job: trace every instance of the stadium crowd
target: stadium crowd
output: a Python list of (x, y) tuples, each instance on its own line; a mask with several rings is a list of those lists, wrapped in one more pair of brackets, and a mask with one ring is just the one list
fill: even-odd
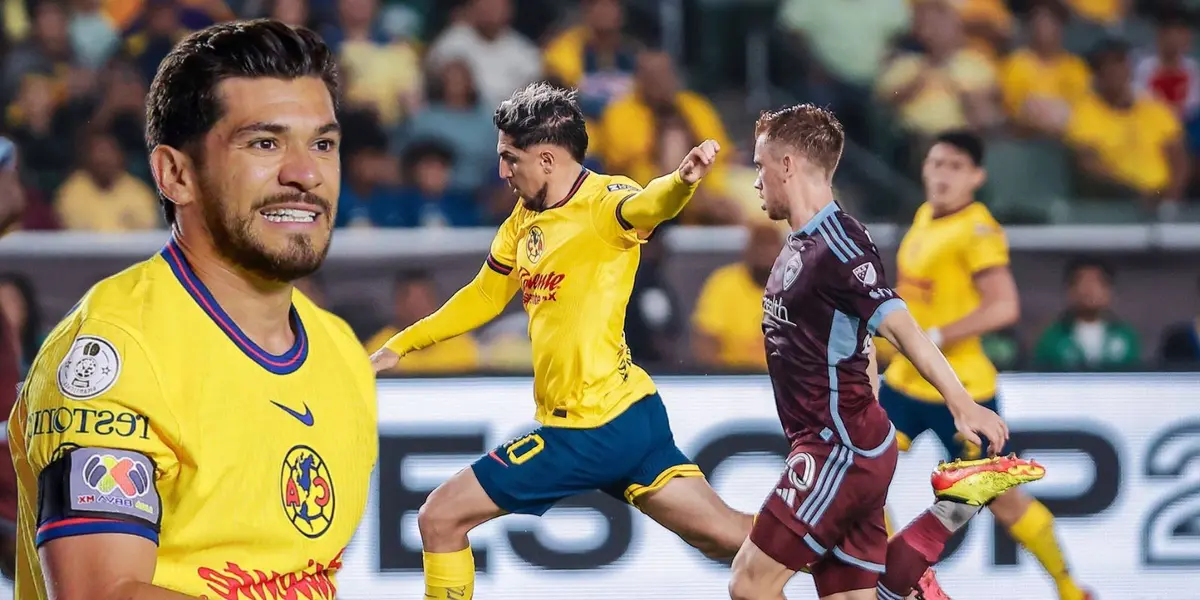
[[(1, 131), (17, 143), (28, 202), (21, 229), (120, 232), (164, 228), (143, 139), (144, 96), (160, 60), (183, 34), (217, 21), (264, 15), (315, 29), (336, 49), (343, 69), (343, 182), (337, 226), (347, 228), (469, 227), (498, 225), (513, 203), (511, 189), (497, 176), (492, 108), (519, 86), (541, 79), (577, 88), (590, 123), (589, 167), (646, 182), (674, 167), (698, 140), (715, 139), (724, 147), (718, 167), (677, 222), (690, 225), (743, 225), (751, 231), (743, 260), (712, 272), (689, 316), (661, 273), (666, 269), (660, 238), (647, 244), (626, 327), (635, 359), (650, 366), (696, 365), (707, 370), (763, 371), (761, 286), (783, 239), (779, 229), (764, 224), (739, 115), (717, 110), (718, 100), (689, 86), (678, 57), (658, 49), (631, 15), (654, 17), (641, 3), (599, 0), (560, 3), (506, 0), (3, 0), (0, 10), (0, 98), (4, 107)], [(1001, 220), (1030, 218), (1027, 209), (1051, 196), (1074, 199), (1075, 214), (1181, 218), (1200, 188), (1200, 80), (1189, 3), (1116, 0), (865, 0), (852, 4), (822, 0), (781, 0), (774, 36), (788, 67), (773, 78), (791, 97), (833, 107), (855, 143), (880, 155), (900, 177), (915, 182), (927, 141), (945, 130), (971, 127), (990, 138), (988, 202)], [(1146, 340), (1111, 311), (1113, 270), (1103, 262), (1080, 258), (1064, 274), (1063, 313), (1032, 345), (1002, 334), (985, 340), (989, 355), (1003, 368), (1034, 367), (1059, 370), (1134, 368), (1150, 356), (1174, 363), (1200, 362), (1200, 321), (1179, 314), (1181, 326)], [(468, 372), (482, 367), (525, 370), (522, 314), (494, 325), (498, 340), (466, 337), (423, 351), (401, 363), (410, 372)], [(408, 271), (396, 276), (393, 307), (362, 335), (372, 351), (397, 330), (428, 314), (443, 301), (428, 272)], [(19, 274), (0, 278), (0, 311), (16, 332), (16, 352), (27, 364), (58, 315), (41, 315), (36, 290)], [(844, 201), (871, 218), (911, 218), (862, 194), (852, 167), (837, 183)], [(692, 11), (718, 10), (716, 1), (685, 2)], [(310, 280), (304, 287), (319, 300), (320, 280)]]

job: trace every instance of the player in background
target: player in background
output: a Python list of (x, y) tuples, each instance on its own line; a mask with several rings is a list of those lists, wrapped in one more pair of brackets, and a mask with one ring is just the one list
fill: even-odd
[(49, 336), (33, 364), (9, 423), (9, 437), (20, 486), (16, 599), (153, 600), (256, 597), (269, 591), (277, 597), (334, 598), (336, 570), (363, 513), (377, 450), (375, 383), (370, 363), (347, 325), (294, 291), (291, 282), (317, 271), (328, 250), (339, 195), (339, 128), (335, 115), (338, 79), (334, 54), (314, 33), (272, 20), (222, 23), (187, 36), (163, 61), (148, 93), (146, 134), (151, 166), (173, 236), (159, 254), (95, 285)]
[[(975, 201), (974, 195), (985, 181), (983, 141), (975, 133), (954, 131), (939, 135), (924, 161), (923, 174), (926, 196), (900, 246), (897, 259), (897, 292), (905, 299), (916, 322), (942, 351), (974, 402), (997, 411), (997, 370), (983, 351), (980, 336), (1006, 328), (1018, 320), (1020, 307), (1017, 288), (1010, 268), (1008, 247), (1004, 231), (983, 204)], [(929, 430), (937, 436), (951, 458), (977, 459), (980, 447), (959, 435), (943, 403), (943, 394), (925, 379), (911, 360), (899, 354), (885, 370), (879, 401), (896, 427), (900, 450), (908, 450), (914, 438)], [(988, 505), (995, 518), (1007, 527), (1012, 537), (1036, 557), (1055, 581), (1061, 600), (1079, 600), (1089, 597), (1072, 578), (1054, 532), (1054, 520), (1047, 507), (1021, 490), (1015, 488)]]
[[(884, 523), (884, 505), (897, 460), (896, 431), (876, 399), (877, 381), (872, 335), (877, 332), (893, 342), (943, 394), (955, 428), (978, 445), (986, 437), (993, 455), (1003, 447), (1009, 434), (999, 415), (974, 402), (938, 349), (916, 324), (902, 301), (889, 286), (876, 248), (863, 225), (841, 211), (833, 196), (832, 179), (844, 145), (843, 128), (831, 112), (808, 104), (763, 114), (756, 126), (755, 163), (760, 175), (755, 183), (771, 220), (786, 220), (793, 230), (773, 268), (763, 298), (767, 360), (779, 416), (792, 448), (784, 473), (734, 561), (730, 593), (735, 600), (780, 599), (786, 582), (799, 570), (812, 572), (819, 596), (828, 600), (896, 599), (906, 597), (940, 555), (948, 538), (1002, 491), (1043, 476), (1044, 470), (1034, 463), (1010, 457), (941, 464), (933, 474), (936, 503), (889, 542)], [(945, 597), (936, 588), (920, 590), (927, 600)]]
[(715, 162), (720, 147), (709, 139), (690, 151), (676, 171), (651, 181), (644, 189), (626, 177), (603, 175), (581, 167), (589, 143), (583, 116), (573, 92), (534, 83), (516, 93), (496, 109), (494, 121), (498, 131), (499, 173), (520, 196), (511, 214), (500, 227), (480, 273), (433, 314), (394, 336), (374, 357), (376, 370), (390, 368), (405, 354), (473, 330), (499, 315), (517, 292), (528, 315), (533, 350), (535, 415), (542, 427), (487, 454), (433, 491), (419, 513), (418, 526), (423, 540), (426, 598), (465, 600), (473, 596), (475, 568), (467, 534), (477, 526), (506, 513), (542, 515), (560, 499), (598, 489), (630, 503), (711, 557), (732, 557), (749, 531), (752, 517), (729, 508), (710, 487), (699, 468), (675, 446), (665, 407), (650, 376), (633, 362), (624, 340), (623, 324), (644, 237), (662, 223), (678, 215)]

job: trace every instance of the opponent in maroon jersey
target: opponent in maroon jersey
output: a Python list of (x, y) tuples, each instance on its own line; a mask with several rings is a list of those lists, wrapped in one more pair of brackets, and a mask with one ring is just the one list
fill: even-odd
[(841, 126), (830, 112), (808, 104), (764, 114), (756, 126), (755, 164), (760, 173), (756, 184), (770, 218), (787, 221), (794, 231), (774, 267), (763, 300), (767, 358), (780, 419), (792, 445), (785, 472), (760, 513), (749, 538), (735, 559), (730, 591), (733, 599), (779, 598), (788, 579), (799, 570), (812, 572), (819, 596), (827, 600), (902, 599), (939, 557), (946, 539), (978, 512), (978, 508), (942, 498), (889, 544), (882, 511), (897, 459), (895, 430), (875, 398), (878, 384), (871, 337), (877, 331), (894, 344), (943, 395), (961, 434), (978, 444), (982, 432), (993, 455), (1007, 440), (1007, 428), (997, 414), (973, 402), (936, 346), (925, 336), (887, 282), (877, 250), (862, 224), (842, 212), (833, 199), (832, 177), (845, 142)]

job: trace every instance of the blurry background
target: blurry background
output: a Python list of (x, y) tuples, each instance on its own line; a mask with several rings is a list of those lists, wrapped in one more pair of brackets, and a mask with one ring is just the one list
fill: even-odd
[[(829, 107), (844, 121), (850, 139), (834, 185), (844, 206), (866, 223), (888, 261), (922, 197), (918, 169), (929, 139), (950, 128), (972, 127), (988, 138), (986, 204), (1008, 228), (1023, 314), (1019, 327), (986, 340), (987, 351), (1003, 371), (1023, 371), (1004, 380), (1001, 394), (1017, 430), (1029, 430), (1028, 452), (1049, 462), (1056, 478), (1034, 488), (1058, 514), (1068, 557), (1103, 599), (1200, 598), (1183, 574), (1200, 567), (1200, 474), (1186, 462), (1200, 439), (1200, 379), (1180, 372), (1200, 367), (1200, 139), (1200, 64), (1193, 40), (1200, 2), (1153, 0), (0, 0), (0, 132), (17, 142), (30, 206), (17, 232), (0, 242), (0, 314), (14, 329), (26, 368), (47, 332), (91, 284), (159, 250), (166, 238), (141, 139), (146, 88), (162, 57), (188, 31), (231, 18), (270, 16), (318, 30), (339, 54), (344, 80), (342, 194), (333, 250), (323, 271), (301, 284), (306, 293), (350, 322), (369, 350), (438, 306), (478, 270), (495, 227), (515, 201), (497, 174), (492, 109), (515, 88), (542, 79), (579, 89), (591, 133), (589, 167), (645, 182), (676, 167), (689, 148), (707, 137), (722, 143), (721, 161), (682, 216), (646, 246), (626, 322), (633, 358), (661, 378), (684, 450), (697, 454), (716, 436), (718, 451), (750, 461), (718, 485), (740, 508), (754, 509), (775, 478), (778, 446), (739, 445), (714, 433), (741, 427), (781, 444), (764, 378), (760, 296), (785, 232), (764, 220), (753, 184), (751, 124), (762, 109), (803, 100)], [(383, 389), (380, 496), (347, 563), (343, 597), (413, 597), (420, 582), (414, 512), (425, 492), (484, 449), (528, 425), (530, 364), (525, 314), (516, 302), (505, 315), (477, 332), (407, 357)], [(667, 597), (723, 598), (725, 573), (617, 505), (589, 498), (603, 509), (556, 509), (543, 523), (506, 519), (507, 543), (496, 542), (481, 587), (489, 597), (518, 598), (573, 586), (581, 597), (610, 598), (635, 582), (677, 577)], [(1052, 598), (1051, 588), (984, 516), (947, 566), (946, 588), (970, 598)], [(893, 494), (911, 517), (929, 498), (923, 479), (938, 453), (920, 442)], [(1103, 352), (1072, 352), (1071, 323), (1104, 322), (1109, 337)], [(602, 545), (628, 519), (634, 536), (628, 547)], [(412, 467), (405, 455), (442, 447), (428, 469)], [(452, 441), (469, 429), (475, 437), (456, 447)], [(736, 377), (665, 379), (725, 373)]]

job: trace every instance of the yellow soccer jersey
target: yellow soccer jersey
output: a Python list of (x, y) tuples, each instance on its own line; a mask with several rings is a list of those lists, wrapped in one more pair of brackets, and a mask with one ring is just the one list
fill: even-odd
[(641, 189), (631, 179), (582, 171), (570, 194), (560, 203), (540, 212), (529, 211), (519, 201), (494, 238), (486, 264), (494, 271), (519, 280), (521, 301), (529, 317), (529, 333), (533, 346), (534, 388), (537, 421), (553, 427), (596, 428), (620, 414), (632, 403), (656, 391), (653, 382), (641, 368), (633, 364), (623, 335), (626, 311), (639, 261), (641, 240), (636, 230), (618, 216), (618, 206)]
[(39, 545), (63, 537), (102, 532), (143, 536), (159, 545), (153, 584), (200, 598), (333, 598), (342, 555), (363, 514), (377, 451), (377, 411), (374, 376), (365, 352), (346, 324), (295, 292), (292, 314), (296, 343), (286, 354), (272, 355), (249, 340), (220, 307), (172, 242), (157, 256), (97, 284), (51, 334), (36, 359), (9, 421), (9, 437), (19, 484), (17, 599), (28, 600), (47, 598), (37, 552)]
[[(905, 300), (913, 317), (924, 328), (942, 327), (959, 320), (978, 308), (981, 302), (972, 277), (986, 269), (1009, 265), (1008, 244), (1003, 230), (983, 204), (973, 203), (957, 213), (934, 219), (929, 204), (924, 205), (917, 211), (913, 224), (900, 245), (897, 261), (897, 291)], [(979, 401), (990, 399), (996, 394), (997, 371), (984, 352), (979, 337), (963, 340), (943, 349), (947, 359), (972, 397)], [(941, 395), (917, 371), (910, 361), (898, 353), (885, 372), (887, 384), (904, 394), (923, 400), (941, 401)]]

